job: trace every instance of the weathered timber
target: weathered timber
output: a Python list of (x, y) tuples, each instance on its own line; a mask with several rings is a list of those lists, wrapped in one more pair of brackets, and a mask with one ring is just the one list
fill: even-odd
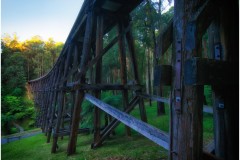
[(156, 56), (158, 58), (165, 53), (172, 43), (173, 39), (173, 19), (171, 19), (165, 30), (162, 32), (161, 33), (157, 39), (157, 44), (156, 48), (157, 46), (156, 53), (157, 51)]
[(201, 52), (201, 36), (195, 36), (198, 34), (194, 26), (198, 25), (195, 21), (191, 21), (191, 18), (197, 9), (196, 8), (198, 1), (183, 0), (179, 1), (175, 1), (174, 6), (173, 33), (173, 57), (172, 66), (174, 66), (173, 70), (174, 70), (173, 76), (171, 102), (171, 109), (170, 113), (171, 117), (170, 124), (170, 146), (169, 159), (172, 160), (185, 159), (189, 159), (202, 160), (202, 145), (203, 141), (202, 136), (202, 117), (203, 95), (203, 86), (188, 86), (184, 85), (183, 81), (184, 76), (181, 74), (185, 72), (184, 71), (183, 65), (187, 59), (196, 56), (200, 56)]
[(233, 72), (230, 67), (230, 64), (227, 62), (209, 59), (193, 58), (192, 59), (188, 59), (185, 63), (184, 70), (184, 74), (185, 76), (184, 81), (186, 85), (220, 85), (218, 86), (225, 85), (232, 85), (234, 82), (233, 76)]
[[(93, 146), (92, 144), (92, 148), (95, 148), (100, 146), (101, 144), (110, 134), (120, 123), (120, 121), (116, 119), (113, 119), (108, 126), (107, 125), (101, 133), (101, 139), (97, 142), (99, 143), (95, 143)], [(134, 97), (129, 104), (127, 108), (127, 109), (124, 110), (124, 112), (129, 113), (132, 111), (139, 101), (139, 98), (138, 97)]]
[[(62, 91), (61, 93), (60, 91), (59, 98), (58, 102), (59, 102), (58, 106), (57, 110), (58, 108), (57, 120), (56, 124), (55, 129), (54, 128), (55, 133), (59, 133), (58, 132), (60, 128), (62, 115), (63, 109), (64, 105), (63, 107), (64, 98), (63, 98), (65, 93)], [(58, 136), (54, 136), (56, 137), (53, 137), (53, 142), (51, 151), (52, 153), (56, 153), (57, 147)]]
[[(126, 38), (129, 50), (131, 60), (133, 68), (134, 78), (136, 84), (141, 84), (140, 82), (139, 73), (137, 65), (135, 49), (134, 45), (134, 41), (131, 29), (130, 18), (130, 17), (131, 16), (127, 15), (124, 20), (124, 24), (125, 28), (129, 27), (130, 28), (126, 33)], [(147, 122), (146, 110), (145, 109), (143, 99), (140, 99), (139, 102), (139, 107), (141, 119), (142, 121)], [(140, 90), (138, 90), (136, 91), (141, 92), (142, 89), (138, 89)]]
[[(70, 155), (75, 153), (76, 151), (77, 133), (78, 127), (79, 129), (80, 116), (81, 110), (81, 106), (83, 99), (84, 95), (84, 91), (78, 90), (76, 94), (76, 98), (74, 108), (72, 125), (71, 130), (70, 139), (68, 145), (67, 154)], [(94, 19), (93, 12), (89, 11), (88, 14), (86, 25), (86, 29), (85, 32), (83, 48), (82, 53), (80, 66), (80, 70), (86, 65), (89, 59), (89, 55), (91, 48), (91, 43), (93, 28), (93, 23)], [(77, 78), (80, 78), (80, 82), (83, 83), (85, 83), (85, 75), (81, 75), (79, 74), (78, 73)]]
[(136, 60), (136, 55), (135, 50), (134, 41), (131, 29), (130, 19), (130, 15), (128, 15), (125, 20), (124, 23), (125, 28), (129, 27), (129, 30), (127, 30), (126, 35), (126, 39), (128, 46), (130, 56), (132, 64), (133, 71), (134, 75), (134, 78), (137, 84), (141, 84), (140, 82), (139, 75), (138, 66)]
[(216, 17), (217, 14), (219, 14), (219, 10), (217, 9), (218, 5), (215, 1), (209, 0), (205, 0), (203, 5), (199, 7), (197, 11), (191, 16), (190, 21), (195, 21), (196, 27), (196, 28), (198, 35), (195, 35), (202, 37), (205, 32), (212, 22)]
[[(99, 15), (98, 17), (97, 15), (97, 23), (96, 40), (96, 56), (100, 54), (102, 52), (103, 48), (103, 36), (104, 32), (103, 15)], [(94, 141), (92, 145), (100, 141), (100, 129), (101, 125), (100, 110), (99, 108), (95, 106), (94, 109)], [(96, 64), (95, 82), (97, 84), (101, 83), (102, 75), (102, 59), (100, 58)], [(95, 93), (95, 97), (99, 99), (101, 96), (101, 90), (96, 90)]]
[[(141, 97), (154, 100), (155, 101), (161, 102), (165, 103), (170, 104), (170, 100), (169, 98), (161, 97), (153, 95), (144, 94), (140, 93), (137, 93), (138, 96)], [(203, 112), (213, 114), (213, 107), (211, 106), (203, 105)]]
[[(126, 53), (125, 42), (125, 38), (124, 40), (125, 35), (123, 35), (119, 38), (118, 43), (119, 49), (120, 61), (121, 81), (123, 85), (126, 85), (127, 83), (127, 77), (126, 60)], [(122, 93), (123, 107), (125, 110), (128, 104), (128, 92), (127, 90), (123, 90)], [(123, 25), (122, 19), (120, 19), (117, 26), (118, 28), (118, 35), (119, 35), (123, 32), (124, 28), (124, 23)], [(129, 136), (131, 135), (131, 131), (129, 127), (125, 126), (126, 135)]]
[(138, 96), (141, 97), (153, 100), (158, 102), (162, 102), (165, 103), (170, 104), (170, 99), (168, 98), (160, 97), (158, 96), (145, 94), (141, 93), (137, 93)]
[(215, 147), (214, 140), (211, 140), (210, 142), (203, 147), (203, 151), (210, 153), (213, 153), (215, 149)]
[[(72, 74), (78, 71), (79, 72), (80, 72), (78, 76), (80, 77), (86, 73), (88, 69), (92, 67), (95, 63), (96, 64), (99, 59), (101, 59), (106, 52), (111, 49), (118, 40), (121, 35), (119, 35), (113, 39), (102, 51), (100, 54), (95, 57), (87, 64), (85, 65), (87, 66), (82, 66), (84, 67), (80, 70), (82, 71), (79, 71), (80, 66), (74, 67), (71, 71), (67, 77), (62, 80), (63, 81), (67, 80)], [(121, 34), (123, 34), (129, 30), (129, 28), (127, 28), (124, 33)]]
[(142, 121), (137, 119), (132, 116), (125, 113), (103, 102), (88, 94), (85, 94), (85, 99), (89, 101), (93, 104), (97, 106), (104, 111), (113, 117), (117, 119), (126, 125), (135, 130), (152, 141), (159, 145), (168, 150), (169, 148), (169, 138), (168, 134), (162, 131), (161, 131), (154, 127)]
[(76, 94), (75, 102), (74, 107), (72, 122), (71, 126), (70, 137), (68, 145), (67, 154), (70, 155), (76, 152), (77, 135), (78, 133), (79, 124), (80, 120), (81, 106), (84, 96), (84, 92), (80, 91), (77, 91)]
[[(69, 136), (70, 134), (70, 130), (66, 129), (62, 129), (60, 130), (59, 131), (59, 132), (54, 134), (54, 136)], [(90, 133), (90, 129), (88, 128), (79, 128), (77, 133), (79, 134), (83, 134), (84, 133), (89, 134)]]
[[(227, 146), (226, 141), (225, 120), (224, 111), (225, 113), (224, 106), (220, 108), (219, 107), (220, 104), (224, 105), (224, 103), (223, 99), (221, 95), (222, 93), (215, 89), (217, 87), (212, 87), (213, 91), (212, 90), (213, 104), (213, 109), (214, 135), (214, 139), (215, 155), (219, 157), (224, 158), (226, 157)], [(209, 46), (211, 53), (210, 58), (212, 58), (216, 60), (223, 60), (223, 53), (221, 47), (221, 43), (219, 30), (220, 24), (219, 25), (219, 20), (215, 19), (210, 26), (208, 30), (209, 42)]]
[(213, 108), (212, 106), (203, 105), (203, 112), (213, 114), (214, 113)]
[(77, 81), (77, 82), (68, 83), (66, 88), (63, 89), (68, 90), (140, 90), (142, 87), (142, 85), (130, 85), (114, 84), (83, 84)]
[(154, 86), (167, 85), (171, 85), (172, 81), (172, 66), (170, 65), (158, 65), (154, 67)]

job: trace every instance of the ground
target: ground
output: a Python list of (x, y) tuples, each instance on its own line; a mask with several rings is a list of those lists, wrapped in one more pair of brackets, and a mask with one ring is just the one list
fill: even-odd
[[(93, 134), (85, 135), (79, 135), (78, 139), (77, 146), (76, 154), (72, 156), (67, 156), (66, 152), (67, 148), (68, 141), (68, 137), (64, 137), (64, 140), (59, 139), (59, 149), (56, 154), (51, 154), (51, 143), (46, 143), (46, 138), (43, 134), (2, 145), (2, 152), (1, 152), (3, 160), (33, 160), (31, 159), (43, 160), (47, 159), (52, 160), (66, 160), (64, 159), (73, 160), (163, 160), (167, 159), (167, 151), (157, 145), (146, 138), (140, 135), (134, 131), (132, 137), (126, 137), (124, 134), (124, 127), (122, 124), (116, 128), (117, 135), (111, 137), (99, 148), (93, 150), (90, 147), (93, 140)], [(156, 115), (156, 103), (151, 107), (147, 105), (147, 112), (149, 123), (167, 132), (169, 124), (169, 109), (170, 108), (166, 107), (166, 115), (158, 117)], [(205, 144), (211, 140), (213, 136), (213, 126), (212, 115), (204, 114), (204, 133), (203, 135)], [(139, 111), (137, 106), (132, 113), (135, 117), (139, 117)]]

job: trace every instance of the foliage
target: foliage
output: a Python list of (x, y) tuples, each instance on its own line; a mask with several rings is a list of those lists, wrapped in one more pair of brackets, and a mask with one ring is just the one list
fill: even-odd
[(35, 115), (34, 106), (32, 100), (26, 98), (26, 84), (27, 80), (33, 79), (47, 73), (52, 67), (61, 51), (63, 43), (56, 42), (51, 38), (45, 42), (42, 40), (40, 36), (35, 36), (30, 39), (23, 42), (19, 41), (17, 36), (15, 33), (12, 38), (10, 35), (6, 34), (2, 37), (1, 42), (2, 53), (1, 56), (2, 59), (1, 68), (2, 77), (1, 82), (1, 88), (2, 94), (1, 98), (2, 102), (2, 111), (1, 115), (2, 125), (2, 130), (7, 132), (7, 134), (15, 132), (12, 126), (12, 121), (18, 121), (19, 124), (23, 119), (28, 119), (32, 122), (28, 125), (32, 126), (33, 122), (31, 120), (35, 119)]

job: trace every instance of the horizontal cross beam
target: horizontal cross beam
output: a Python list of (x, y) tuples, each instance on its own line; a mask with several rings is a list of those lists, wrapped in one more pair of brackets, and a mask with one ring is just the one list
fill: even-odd
[(233, 71), (230, 67), (230, 66), (229, 62), (210, 59), (196, 58), (191, 58), (186, 61), (184, 67), (184, 75), (185, 75), (184, 79), (184, 83), (187, 85), (230, 85), (234, 84), (234, 75)]
[(153, 95), (143, 94), (138, 93), (137, 95), (140, 97), (150, 99), (158, 102), (162, 102), (165, 103), (170, 104), (170, 99), (168, 98), (161, 97)]

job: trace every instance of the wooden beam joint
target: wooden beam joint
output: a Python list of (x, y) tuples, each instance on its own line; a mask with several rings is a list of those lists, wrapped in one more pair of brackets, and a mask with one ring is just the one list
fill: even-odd
[(231, 85), (234, 83), (234, 79), (233, 72), (230, 67), (229, 63), (225, 61), (221, 61), (209, 59), (195, 58), (191, 58), (193, 59), (189, 59), (185, 62), (184, 69), (184, 75), (185, 75), (184, 79), (184, 83), (187, 85)]

